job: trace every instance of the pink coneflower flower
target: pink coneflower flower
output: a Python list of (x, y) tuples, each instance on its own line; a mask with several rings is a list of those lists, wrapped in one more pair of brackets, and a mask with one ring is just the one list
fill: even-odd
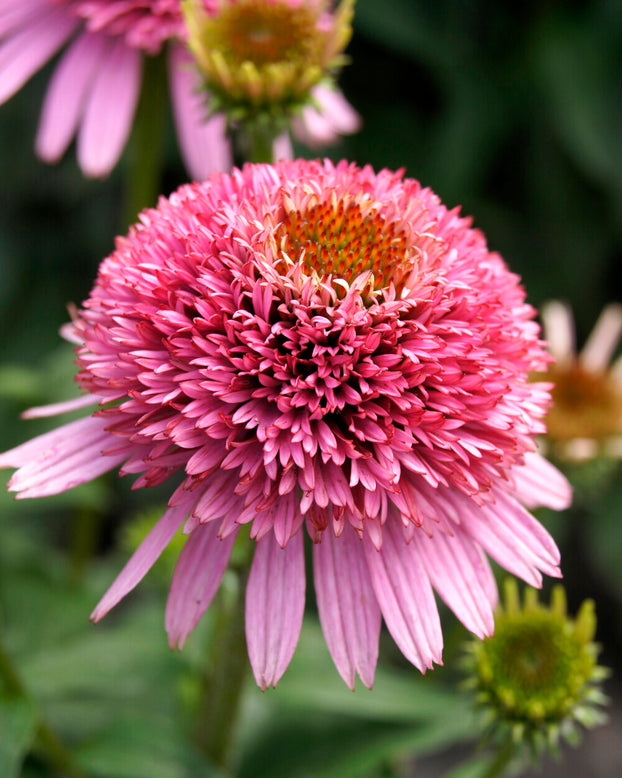
[(546, 378), (554, 383), (552, 394), (554, 402), (548, 420), (547, 441), (556, 455), (563, 459), (576, 460), (589, 459), (601, 454), (622, 458), (622, 356), (611, 362), (622, 335), (622, 306), (614, 302), (604, 308), (583, 348), (577, 352), (572, 311), (567, 305), (559, 301), (551, 301), (542, 306), (541, 313), (544, 334), (555, 362), (548, 370)]
[(166, 622), (171, 645), (181, 646), (213, 598), (238, 533), (249, 532), (256, 545), (246, 591), (246, 626), (249, 658), (260, 687), (274, 685), (287, 667), (298, 640), (305, 602), (304, 535), (313, 541), (314, 580), (321, 623), (331, 655), (346, 684), (353, 686), (356, 671), (367, 686), (372, 686), (382, 617), (403, 654), (422, 671), (441, 661), (442, 635), (433, 589), (478, 636), (491, 634), (497, 593), (487, 555), (534, 586), (541, 585), (541, 572), (557, 577), (559, 557), (554, 541), (523, 505), (567, 506), (571, 491), (563, 476), (535, 452), (533, 438), (544, 430), (547, 386), (528, 382), (529, 372), (544, 368), (548, 360), (518, 280), (457, 210), (447, 210), (429, 189), (386, 169), (379, 173), (344, 162), (295, 161), (276, 165), (253, 165), (183, 188), (147, 211), (102, 265), (93, 291), (65, 333), (79, 342), (77, 381), (87, 394), (77, 400), (29, 414), (55, 413), (98, 402), (97, 411), (0, 455), (0, 466), (18, 467), (8, 486), (22, 498), (58, 493), (120, 465), (122, 473), (139, 474), (136, 488), (170, 481), (176, 485), (168, 508), (95, 609), (97, 621), (138, 583), (182, 524), (189, 538), (178, 560), (167, 605)]
[[(144, 56), (156, 56), (168, 43), (168, 73), (176, 126), (184, 162), (191, 175), (200, 180), (213, 171), (231, 169), (231, 152), (225, 134), (226, 119), (219, 114), (208, 118), (205, 96), (200, 93), (200, 80), (184, 44), (186, 33), (179, 0), (0, 0), (0, 104), (8, 99), (55, 54), (66, 47), (54, 72), (46, 94), (35, 145), (37, 153), (46, 162), (58, 162), (76, 135), (78, 163), (86, 176), (105, 177), (116, 164), (128, 139), (140, 92)], [(322, 144), (327, 125), (331, 130), (330, 143), (341, 133), (358, 129), (358, 116), (339, 92), (324, 94), (314, 93), (319, 118), (311, 114), (298, 131), (305, 137)], [(200, 0), (210, 14), (218, 9), (218, 0)], [(292, 154), (283, 137), (278, 148), (280, 154)]]

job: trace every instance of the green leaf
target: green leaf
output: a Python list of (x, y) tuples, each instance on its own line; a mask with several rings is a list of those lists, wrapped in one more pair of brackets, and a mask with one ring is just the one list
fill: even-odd
[(29, 750), (36, 734), (37, 716), (35, 708), (31, 701), (24, 697), (0, 697), (0, 777), (5, 778), (16, 778), (20, 775), (22, 762)]
[(206, 763), (190, 744), (186, 743), (172, 720), (144, 710), (122, 712), (113, 724), (76, 750), (77, 763), (90, 774), (104, 778), (198, 778), (224, 778), (221, 772)]

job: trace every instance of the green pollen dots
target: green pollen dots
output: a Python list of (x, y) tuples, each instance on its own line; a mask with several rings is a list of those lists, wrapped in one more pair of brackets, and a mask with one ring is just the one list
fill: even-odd
[(360, 274), (370, 270), (373, 274), (373, 288), (377, 291), (386, 287), (392, 282), (399, 292), (407, 271), (407, 247), (405, 235), (391, 222), (386, 221), (383, 216), (352, 201), (337, 200), (318, 203), (307, 207), (302, 211), (291, 210), (279, 227), (277, 243), (282, 251), (293, 261), (301, 260), (307, 271), (317, 274), (323, 281), (330, 276), (334, 279), (342, 279), (349, 284)]

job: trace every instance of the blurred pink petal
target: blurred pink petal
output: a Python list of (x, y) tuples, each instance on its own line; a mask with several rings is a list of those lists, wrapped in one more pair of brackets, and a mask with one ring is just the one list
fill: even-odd
[(142, 64), (139, 52), (124, 45), (122, 41), (114, 41), (106, 54), (106, 67), (101, 69), (96, 76), (85, 110), (77, 141), (77, 153), (80, 166), (86, 175), (94, 177), (102, 177), (107, 175), (115, 165), (128, 139), (139, 94)]
[(207, 101), (191, 58), (181, 44), (170, 47), (169, 58), (169, 77), (176, 129), (186, 168), (194, 179), (202, 180), (214, 171), (226, 171), (231, 168), (232, 160), (230, 145), (226, 135), (226, 122), (222, 113), (208, 118)]

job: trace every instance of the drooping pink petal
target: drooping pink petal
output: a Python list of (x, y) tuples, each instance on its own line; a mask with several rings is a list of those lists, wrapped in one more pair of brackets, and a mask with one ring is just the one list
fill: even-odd
[(534, 508), (540, 506), (546, 506), (556, 510), (563, 510), (570, 505), (572, 498), (572, 487), (563, 474), (542, 456), (534, 452), (526, 452), (525, 457), (525, 464), (511, 469), (517, 497), (527, 508)]
[(493, 633), (494, 627), (493, 609), (496, 604), (496, 587), (493, 573), (486, 557), (480, 547), (456, 527), (454, 535), (449, 536), (442, 532), (436, 532), (430, 537), (421, 531), (415, 531), (411, 542), (418, 550), (420, 558), (434, 588), (446, 604), (470, 631), (482, 638)]
[(539, 588), (542, 582), (541, 571), (558, 578), (560, 574), (558, 569), (559, 555), (558, 549), (549, 534), (539, 522), (512, 498), (498, 492), (494, 505), (470, 506), (469, 501), (454, 495), (451, 499), (460, 503), (460, 516), (462, 526), (499, 564), (531, 585)]
[(237, 533), (232, 533), (222, 540), (219, 536), (219, 526), (215, 521), (200, 525), (192, 531), (178, 559), (172, 581), (167, 602), (165, 622), (171, 648), (177, 647), (181, 649), (186, 639), (210, 604), (219, 586), (228, 562)]
[(317, 107), (310, 104), (304, 107), (300, 117), (294, 120), (294, 133), (303, 142), (313, 148), (322, 145), (334, 143), (341, 134), (351, 134), (357, 132), (361, 125), (361, 118), (348, 102), (340, 91), (320, 84), (312, 90), (313, 97), (317, 103)]
[(0, 7), (0, 37), (7, 38), (9, 34), (25, 28), (41, 17), (41, 14), (44, 13), (48, 4), (46, 0), (5, 0)]
[(68, 48), (55, 70), (46, 93), (35, 144), (36, 153), (47, 162), (55, 162), (62, 156), (75, 134), (82, 118), (86, 102), (90, 94), (96, 74), (108, 66), (107, 62), (111, 39), (103, 34), (83, 33)]
[(46, 9), (35, 22), (16, 33), (0, 44), (0, 103), (4, 102), (20, 89), (22, 85), (52, 57), (76, 29), (79, 21), (64, 10), (50, 10)]
[(42, 406), (31, 407), (21, 414), (23, 419), (28, 419), (41, 418), (65, 414), (97, 403), (99, 399), (96, 395), (86, 394), (74, 399), (63, 401)]
[(372, 688), (378, 655), (378, 646), (381, 622), (381, 615), (372, 586), (362, 543), (350, 526), (346, 526), (338, 539), (330, 529), (323, 534), (321, 542), (313, 545), (314, 581), (320, 621), (330, 653), (341, 676), (349, 687), (353, 690), (357, 671), (366, 687)]
[(127, 47), (122, 39), (112, 39), (112, 44), (106, 55), (106, 66), (100, 70), (92, 86), (92, 90), (87, 102), (77, 141), (77, 153), (80, 166), (85, 174), (92, 177), (102, 177), (107, 175), (118, 160), (128, 138), (139, 94), (142, 65), (142, 55), (138, 50)]
[(540, 312), (547, 338), (549, 351), (556, 361), (561, 365), (570, 363), (575, 357), (575, 329), (571, 310), (566, 304), (559, 301), (549, 301), (542, 306)]
[(435, 663), (441, 664), (443, 643), (438, 612), (429, 578), (423, 567), (418, 550), (413, 544), (406, 544), (400, 524), (388, 521), (383, 528), (381, 549), (377, 549), (366, 533), (364, 537), (364, 546), (372, 583), (381, 612), (388, 629), (404, 656), (423, 672)]
[(34, 459), (53, 456), (58, 446), (66, 441), (80, 439), (83, 435), (85, 438), (94, 430), (100, 431), (105, 425), (104, 420), (89, 417), (74, 421), (36, 437), (0, 454), (0, 468), (11, 467), (19, 467), (26, 464)]
[(187, 493), (180, 502), (166, 511), (130, 558), (119, 575), (100, 601), (91, 615), (91, 619), (96, 622), (104, 616), (124, 597), (138, 584), (150, 569), (178, 530), (189, 512), (196, 498), (195, 493)]
[(305, 586), (303, 535), (300, 531), (290, 540), (285, 548), (280, 547), (271, 531), (258, 541), (246, 589), (245, 621), (249, 658), (257, 684), (264, 690), (271, 685), (275, 686), (287, 667), (293, 655), (299, 636), (304, 612)]
[(200, 88), (200, 81), (194, 67), (193, 61), (182, 45), (173, 45), (169, 52), (169, 78), (175, 123), (180, 146), (186, 167), (192, 176), (198, 180), (204, 179), (212, 172), (230, 170), (232, 163), (232, 158), (230, 144), (226, 136), (226, 121), (224, 115), (218, 114), (212, 117), (208, 115), (206, 95)]

